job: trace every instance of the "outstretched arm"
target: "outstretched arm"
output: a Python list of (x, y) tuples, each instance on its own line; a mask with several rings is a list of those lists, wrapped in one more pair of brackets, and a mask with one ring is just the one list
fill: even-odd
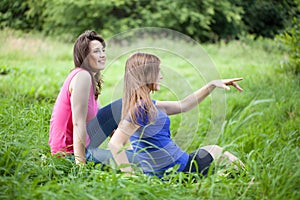
[(166, 112), (166, 114), (171, 115), (189, 111), (190, 110), (200, 103), (204, 99), (217, 87), (217, 88), (221, 88), (226, 90), (230, 90), (229, 86), (233, 86), (234, 87), (241, 92), (243, 89), (235, 82), (238, 81), (243, 80), (243, 78), (233, 78), (231, 79), (215, 80), (210, 82), (192, 94), (188, 96), (182, 100), (178, 101), (156, 101), (156, 104), (158, 107)]

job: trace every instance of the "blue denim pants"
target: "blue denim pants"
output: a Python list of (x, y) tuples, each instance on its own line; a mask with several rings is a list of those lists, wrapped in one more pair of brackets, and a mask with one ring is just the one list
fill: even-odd
[[(118, 99), (110, 104), (98, 110), (96, 117), (90, 121), (87, 125), (87, 132), (90, 138), (90, 142), (86, 149), (86, 160), (89, 161), (96, 162), (94, 163), (110, 164), (111, 161), (114, 161), (113, 157), (110, 151), (105, 149), (100, 149), (99, 147), (113, 131), (117, 128), (121, 118), (122, 104), (122, 99)], [(135, 163), (133, 157), (133, 152), (127, 149), (126, 153), (130, 163)]]

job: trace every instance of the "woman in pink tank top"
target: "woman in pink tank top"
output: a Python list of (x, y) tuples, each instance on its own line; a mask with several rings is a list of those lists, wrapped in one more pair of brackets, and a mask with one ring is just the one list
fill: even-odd
[(59, 154), (63, 156), (67, 154), (74, 154), (76, 163), (86, 162), (86, 147), (90, 144), (90, 139), (87, 133), (87, 123), (97, 116), (98, 106), (97, 100), (101, 90), (102, 82), (100, 74), (100, 71), (104, 69), (106, 60), (105, 47), (105, 42), (103, 38), (94, 31), (86, 31), (79, 36), (75, 42), (73, 52), (75, 68), (70, 73), (66, 79), (56, 100), (50, 122), (50, 128), (49, 143), (52, 155)]

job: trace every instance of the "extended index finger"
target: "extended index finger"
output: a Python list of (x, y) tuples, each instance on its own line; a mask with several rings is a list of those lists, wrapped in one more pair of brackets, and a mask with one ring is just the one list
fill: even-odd
[(230, 79), (233, 81), (240, 81), (244, 79), (241, 77), (240, 78), (236, 78)]
[(240, 77), (241, 78), (235, 78), (225, 79), (221, 80), (224, 82), (222, 83), (228, 84), (229, 82), (229, 84), (236, 81), (240, 81), (244, 79)]

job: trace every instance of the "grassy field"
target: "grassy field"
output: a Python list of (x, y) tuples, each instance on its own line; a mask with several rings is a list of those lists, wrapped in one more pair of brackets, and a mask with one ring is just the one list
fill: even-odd
[[(300, 195), (300, 135), (299, 131), (300, 91), (299, 77), (286, 73), (281, 67), (286, 58), (275, 41), (246, 39), (225, 44), (203, 45), (203, 59), (211, 57), (211, 71), (216, 70), (221, 78), (241, 77), (245, 79), (239, 84), (245, 89), (242, 93), (232, 90), (227, 92), (215, 91), (221, 98), (210, 97), (190, 113), (172, 116), (172, 132), (174, 137), (179, 136), (178, 144), (189, 152), (207, 142), (206, 133), (212, 131), (216, 137), (215, 143), (234, 153), (243, 160), (247, 168), (238, 175), (228, 176), (223, 169), (206, 178), (194, 177), (180, 173), (172, 173), (162, 181), (154, 177), (148, 177), (141, 174), (128, 178), (112, 169), (101, 170), (101, 166), (93, 166), (79, 167), (66, 160), (51, 157), (48, 142), (49, 121), (54, 101), (65, 78), (72, 66), (72, 44), (61, 43), (57, 40), (36, 35), (30, 35), (8, 30), (0, 32), (0, 91), (0, 122), (1, 126), (0, 139), (0, 199), (7, 199), (175, 199), (299, 199)], [(201, 73), (188, 62), (200, 56), (199, 47), (189, 47), (177, 42), (171, 47), (177, 54), (157, 49), (149, 49), (162, 58), (164, 80), (160, 92), (153, 94), (153, 98), (162, 99), (177, 99), (202, 86), (206, 81), (205, 72)], [(130, 52), (120, 56), (108, 48), (108, 66), (103, 73), (104, 85), (100, 100), (103, 105), (120, 96), (122, 89), (121, 85), (125, 58)], [(214, 129), (212, 122), (215, 116), (223, 118), (217, 122), (222, 126)], [(221, 104), (220, 109), (214, 109), (219, 98)], [(182, 49), (182, 55), (174, 49)], [(188, 142), (182, 141), (182, 135)], [(182, 133), (192, 133), (185, 136)]]

